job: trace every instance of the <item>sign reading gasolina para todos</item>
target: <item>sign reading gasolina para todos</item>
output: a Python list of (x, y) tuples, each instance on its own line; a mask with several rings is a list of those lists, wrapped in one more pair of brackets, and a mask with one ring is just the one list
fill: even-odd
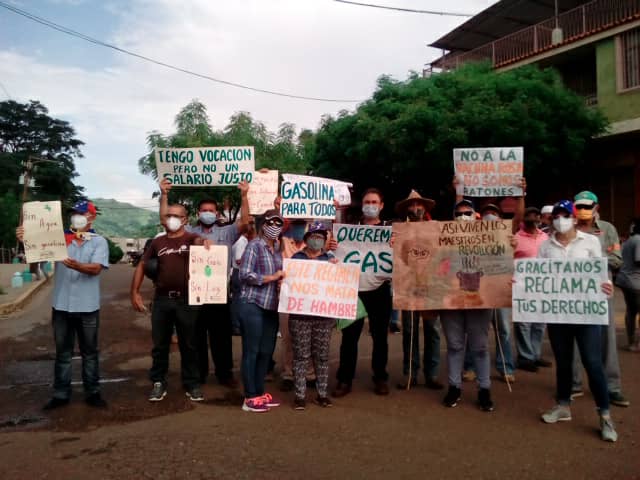
[(255, 166), (254, 146), (226, 146), (224, 147), (172, 148), (155, 148), (155, 156), (158, 178), (167, 179), (175, 186), (186, 186), (190, 187), (207, 186), (228, 186), (237, 185), (243, 181), (251, 182), (254, 174)]

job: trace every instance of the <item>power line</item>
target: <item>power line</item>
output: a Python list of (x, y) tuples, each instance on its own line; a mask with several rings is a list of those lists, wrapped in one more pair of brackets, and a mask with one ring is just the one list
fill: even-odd
[(205, 74), (201, 74), (190, 70), (172, 65), (119, 47), (94, 38), (58, 24), (20, 9), (16, 7), (0, 1), (0, 6), (6, 9), (33, 21), (58, 31), (100, 46), (112, 49), (119, 52), (154, 64), (200, 78), (221, 84), (238, 88), (271, 95), (296, 99), (314, 101), (338, 103), (357, 103), (364, 100), (344, 99), (334, 99), (299, 95), (253, 87), (246, 85), (216, 78)]
[(444, 16), (467, 17), (472, 17), (472, 14), (457, 12), (438, 11), (413, 9), (380, 5), (375, 4), (363, 3), (345, 0), (333, 0), (339, 3), (382, 9), (406, 12), (415, 13), (434, 15)]

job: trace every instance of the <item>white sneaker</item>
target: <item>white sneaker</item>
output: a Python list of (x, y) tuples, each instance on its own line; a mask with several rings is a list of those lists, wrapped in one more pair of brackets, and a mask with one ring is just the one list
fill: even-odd
[(616, 442), (618, 437), (617, 433), (615, 430), (614, 425), (610, 417), (601, 416), (600, 418), (601, 436), (602, 440), (610, 442)]
[(556, 405), (550, 410), (544, 413), (541, 417), (544, 422), (550, 424), (556, 423), (560, 421), (569, 421), (572, 419), (570, 410), (568, 406)]

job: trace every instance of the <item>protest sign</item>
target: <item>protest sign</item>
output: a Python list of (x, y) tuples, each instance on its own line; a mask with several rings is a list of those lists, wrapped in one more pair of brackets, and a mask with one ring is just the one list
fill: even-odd
[(518, 259), (515, 263), (512, 306), (513, 322), (577, 324), (590, 324), (607, 325), (609, 320), (607, 296), (602, 292), (601, 285), (608, 281), (607, 258), (537, 259)]
[(357, 314), (358, 296), (358, 286), (360, 270), (358, 265), (308, 260), (285, 259), (283, 267), (285, 272), (285, 276), (280, 291), (278, 312), (286, 313), (344, 319), (355, 319)]
[(510, 244), (511, 221), (500, 221), (442, 222), (435, 221), (394, 223), (393, 230), (395, 236), (393, 248), (394, 266), (393, 270), (394, 308), (405, 310), (467, 309), (511, 307), (511, 283), (513, 268), (513, 250)]
[(389, 226), (378, 226), (333, 224), (333, 234), (338, 244), (336, 252), (336, 257), (345, 263), (352, 263), (360, 266), (361, 275), (374, 275), (391, 279), (393, 267), (393, 252), (389, 243), (393, 228)]
[(255, 171), (253, 175), (248, 193), (249, 211), (250, 215), (259, 215), (263, 214), (268, 210), (274, 208), (274, 201), (278, 194), (278, 170), (270, 170), (266, 172)]
[(281, 187), (281, 213), (286, 218), (317, 218), (334, 219), (336, 214), (334, 199), (341, 205), (349, 205), (351, 200), (349, 190), (351, 184), (331, 179), (301, 175), (283, 174), (283, 181)]
[(159, 179), (169, 179), (174, 186), (189, 187), (216, 186), (229, 186), (236, 185), (245, 180), (251, 184), (255, 168), (255, 161), (254, 146), (226, 146), (224, 147), (172, 148), (155, 148), (155, 155), (156, 165)]
[(39, 202), (39, 201), (24, 203), (22, 213), (24, 232), (23, 240), (27, 264), (45, 261), (65, 260), (68, 256), (63, 226), (61, 211), (61, 203), (57, 201)]
[(483, 197), (523, 196), (523, 192), (520, 184), (523, 173), (523, 147), (504, 147), (502, 148), (461, 148), (453, 150), (454, 162), (454, 168), (456, 175), (463, 185), (463, 196)]
[(222, 304), (227, 303), (228, 255), (227, 246), (212, 246), (208, 249), (202, 246), (191, 246), (189, 252), (189, 305), (214, 304)]

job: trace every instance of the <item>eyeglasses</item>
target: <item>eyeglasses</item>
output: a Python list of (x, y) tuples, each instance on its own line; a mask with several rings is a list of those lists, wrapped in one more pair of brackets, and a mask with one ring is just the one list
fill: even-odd
[(465, 216), (471, 216), (475, 213), (472, 211), (463, 211), (459, 212), (454, 212), (454, 216), (456, 217)]
[(583, 210), (581, 209), (587, 210), (591, 210), (593, 209), (595, 205), (594, 204), (588, 205), (582, 204), (578, 204), (580, 205), (575, 205), (575, 208), (579, 210)]
[(265, 224), (272, 226), (275, 226), (282, 227), (284, 223), (280, 218), (273, 218), (265, 221)]

